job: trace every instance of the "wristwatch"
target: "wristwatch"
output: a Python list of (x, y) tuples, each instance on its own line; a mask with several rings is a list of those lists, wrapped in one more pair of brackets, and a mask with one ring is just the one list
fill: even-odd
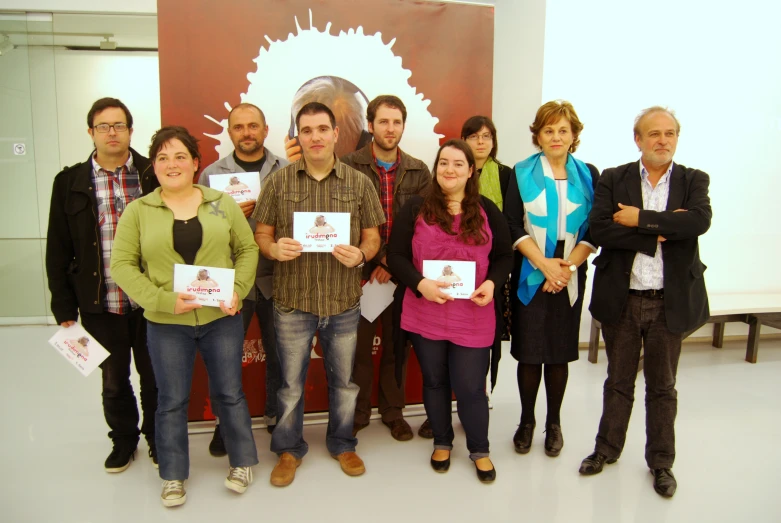
[(365, 264), (367, 260), (366, 261), (366, 256), (364, 252), (361, 249), (362, 259), (361, 263), (353, 267), (356, 268), (362, 268)]

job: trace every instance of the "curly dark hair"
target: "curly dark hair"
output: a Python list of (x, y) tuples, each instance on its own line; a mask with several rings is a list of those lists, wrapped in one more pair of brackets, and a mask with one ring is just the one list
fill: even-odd
[[(474, 155), (469, 145), (462, 140), (452, 139), (444, 143), (438, 151), (433, 168), (434, 174), (431, 187), (424, 200), (420, 213), (421, 217), (430, 225), (437, 225), (446, 233), (450, 235), (457, 235), (464, 244), (483, 245), (488, 242), (488, 236), (484, 230), (485, 220), (483, 215), (479, 191), (479, 176), (476, 171)], [(438, 161), (444, 148), (454, 148), (460, 150), (464, 154), (470, 169), (473, 174), (466, 182), (464, 199), (460, 202), (462, 211), (459, 232), (453, 231), (453, 216), (448, 211), (448, 200), (437, 180)]]

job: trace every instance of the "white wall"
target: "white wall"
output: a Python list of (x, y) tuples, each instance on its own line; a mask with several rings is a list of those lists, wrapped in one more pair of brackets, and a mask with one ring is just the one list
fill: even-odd
[(94, 146), (87, 132), (86, 116), (93, 102), (102, 97), (117, 97), (129, 108), (134, 120), (134, 129), (131, 141), (132, 147), (146, 157), (152, 134), (161, 127), (158, 53), (146, 52), (131, 53), (123, 52), (57, 50), (55, 54), (55, 62), (57, 101), (57, 110), (59, 126), (60, 157), (62, 166), (84, 161)]
[[(709, 267), (704, 277), (710, 293), (749, 292), (781, 292), (781, 279), (776, 265), (781, 256), (778, 198), (781, 188), (781, 163), (776, 159), (781, 141), (781, 38), (776, 25), (781, 16), (781, 3), (755, 0), (733, 4), (692, 0), (658, 0), (654, 3), (613, 0), (548, 0), (542, 100), (562, 98), (572, 101), (585, 127), (577, 156), (603, 169), (640, 158), (632, 136), (633, 119), (639, 111), (651, 105), (666, 105), (675, 110), (682, 128), (675, 161), (704, 170), (710, 175), (710, 196), (714, 213), (711, 228), (700, 240), (701, 258)], [(590, 319), (585, 313), (581, 331), (585, 335)]]

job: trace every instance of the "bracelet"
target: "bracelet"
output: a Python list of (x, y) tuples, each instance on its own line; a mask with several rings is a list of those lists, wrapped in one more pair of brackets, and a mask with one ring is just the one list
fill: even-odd
[(366, 257), (365, 253), (361, 250), (362, 258), (362, 262), (357, 265), (353, 267), (355, 268), (362, 268), (365, 264), (367, 260)]

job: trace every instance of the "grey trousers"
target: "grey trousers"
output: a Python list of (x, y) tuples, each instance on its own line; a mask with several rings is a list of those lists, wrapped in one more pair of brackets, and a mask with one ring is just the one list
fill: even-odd
[(611, 459), (619, 457), (623, 449), (634, 400), (635, 381), (642, 347), (644, 351), (643, 371), (646, 382), (646, 442), (645, 459), (650, 469), (671, 468), (675, 458), (675, 439), (674, 424), (677, 412), (676, 376), (681, 347), (682, 334), (670, 332), (667, 328), (664, 307), (664, 299), (640, 297), (629, 295), (618, 323), (602, 324), (608, 362), (607, 378), (604, 384), (603, 411), (596, 440), (595, 450)]

